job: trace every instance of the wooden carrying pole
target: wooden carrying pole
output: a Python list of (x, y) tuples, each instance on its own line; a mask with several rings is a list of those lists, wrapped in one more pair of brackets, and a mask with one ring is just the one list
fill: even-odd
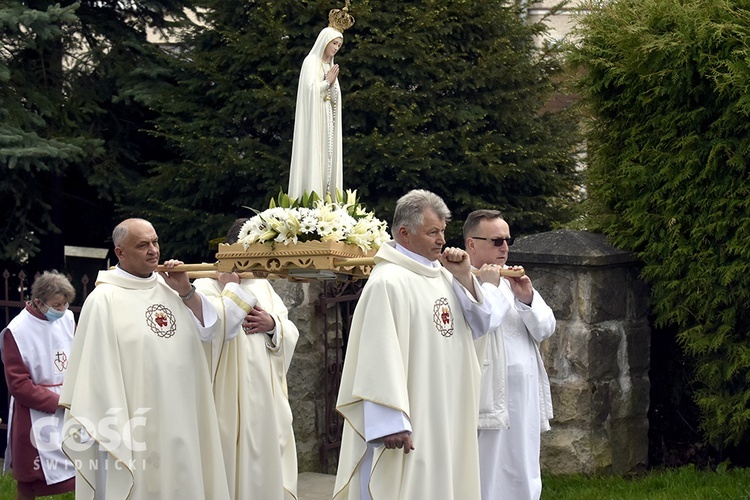
[[(167, 269), (164, 265), (158, 265), (155, 272), (187, 272), (190, 279), (207, 278), (215, 278), (216, 271), (218, 270), (218, 263), (204, 263), (200, 264), (182, 264), (174, 266), (171, 270)], [(280, 276), (267, 271), (242, 271), (237, 273), (241, 279), (264, 278), (276, 278)]]
[[(339, 267), (364, 266), (374, 266), (375, 264), (374, 259), (366, 257), (364, 258), (334, 259), (334, 264)], [(526, 274), (523, 269), (500, 269), (500, 275), (507, 277), (520, 277)], [(472, 270), (472, 274), (478, 275), (478, 270)]]
[[(193, 279), (203, 277), (213, 277), (218, 268), (218, 263), (206, 263), (202, 264), (182, 264), (174, 266), (171, 270), (173, 272), (188, 272), (190, 278)], [(335, 259), (334, 264), (338, 267), (375, 266), (374, 258), (365, 257), (363, 258), (349, 258)], [(278, 277), (280, 276), (267, 275), (265, 271), (260, 270), (255, 272), (247, 271), (238, 273), (241, 278), (266, 277)], [(523, 269), (518, 270), (512, 269), (500, 269), (500, 275), (507, 277), (520, 277), (526, 273)], [(170, 272), (162, 264), (156, 267), (156, 272)], [(473, 274), (478, 274), (478, 270), (473, 270)]]
[(218, 263), (203, 263), (201, 264), (180, 264), (175, 266), (171, 269), (167, 269), (164, 265), (157, 265), (156, 272), (192, 272), (197, 272), (216, 271), (218, 268)]

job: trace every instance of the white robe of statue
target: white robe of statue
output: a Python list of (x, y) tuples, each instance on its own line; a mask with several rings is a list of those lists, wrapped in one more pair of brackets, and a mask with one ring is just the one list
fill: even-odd
[(342, 148), (341, 95), (338, 78), (330, 87), (325, 79), (325, 75), (334, 63), (333, 58), (330, 64), (324, 63), (322, 58), (327, 45), (336, 38), (343, 38), (342, 33), (330, 27), (326, 27), (320, 32), (313, 47), (303, 63), (299, 80), (296, 107), (288, 195), (294, 198), (300, 198), (305, 191), (309, 193), (313, 191), (324, 198), (327, 192), (334, 198), (337, 190), (343, 190)]

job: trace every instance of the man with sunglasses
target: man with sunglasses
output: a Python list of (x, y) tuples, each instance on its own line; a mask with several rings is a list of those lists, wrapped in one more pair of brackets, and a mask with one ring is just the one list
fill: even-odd
[(478, 210), (469, 214), (464, 224), (463, 235), (472, 266), (479, 269), (483, 292), (494, 308), (490, 332), (476, 341), (479, 353), (485, 352), (481, 388), (478, 433), (482, 500), (492, 500), (510, 498), (517, 500), (537, 500), (541, 497), (540, 451), (540, 433), (550, 429), (549, 420), (553, 417), (549, 382), (539, 350), (539, 344), (554, 333), (556, 323), (552, 310), (534, 288), (529, 277), (500, 277), (500, 270), (507, 267), (509, 248), (513, 243), (508, 224), (497, 210)]

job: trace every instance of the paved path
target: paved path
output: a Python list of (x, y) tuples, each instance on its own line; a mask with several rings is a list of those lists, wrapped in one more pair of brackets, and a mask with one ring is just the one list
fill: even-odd
[[(307, 472), (298, 474), (298, 494), (299, 500), (331, 500), (335, 481), (335, 475)], [(2, 468), (3, 461), (0, 457), (0, 471)]]
[(299, 500), (331, 500), (336, 476), (332, 475), (309, 472), (299, 473), (298, 482), (298, 492)]

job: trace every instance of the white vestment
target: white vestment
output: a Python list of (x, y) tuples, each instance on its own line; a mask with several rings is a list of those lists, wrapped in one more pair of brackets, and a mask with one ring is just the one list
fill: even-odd
[[(29, 374), (35, 385), (43, 387), (59, 395), (67, 368), (75, 327), (74, 315), (68, 308), (63, 317), (53, 322), (37, 318), (25, 309), (13, 319), (2, 333), (8, 332), (12, 335)], [(53, 415), (33, 408), (28, 408), (32, 427), (32, 443), (36, 443), (41, 467), (48, 485), (67, 480), (75, 475), (75, 468), (61, 450), (61, 440), (64, 412), (61, 407)], [(14, 397), (10, 398), (7, 435), (8, 436), (3, 467), (4, 472), (12, 467), (12, 440)]]
[(482, 500), (539, 500), (542, 488), (540, 468), (540, 433), (550, 429), (549, 420), (553, 417), (549, 382), (539, 350), (539, 343), (554, 334), (556, 323), (552, 310), (535, 290), (531, 307), (516, 300), (506, 279), (502, 279), (498, 288), (486, 283), (482, 285), (490, 302), (503, 316), (497, 327), (485, 336), (488, 345), (483, 367), (478, 436), (482, 485)]
[[(214, 391), (227, 476), (231, 497), (239, 500), (256, 498), (266, 500), (288, 500), (297, 498), (297, 465), (296, 448), (292, 426), (292, 412), (289, 404), (286, 375), (299, 335), (297, 328), (289, 319), (286, 307), (267, 279), (242, 279), (241, 284), (229, 283), (223, 287), (216, 279), (197, 279), (194, 284), (220, 312), (218, 326), (222, 332), (214, 338), (232, 338), (227, 343), (213, 342), (212, 360), (214, 377)], [(241, 329), (242, 321), (255, 302), (274, 317), (276, 328), (271, 333), (245, 334)]]
[[(95, 290), (84, 301), (59, 404), (66, 408), (66, 432), (63, 438), (63, 448), (77, 466), (76, 499), (94, 498), (97, 470), (106, 470), (105, 496), (107, 500), (201, 498), (216, 500), (229, 499), (209, 372), (201, 340), (212, 325), (206, 314), (207, 309), (214, 310), (204, 301), (204, 329), (199, 328), (196, 318), (175, 292), (156, 273), (146, 279), (127, 275), (119, 269), (99, 272)], [(99, 449), (106, 450), (106, 463), (97, 461)]]
[(315, 192), (324, 199), (328, 192), (335, 201), (336, 189), (343, 191), (342, 140), (342, 106), (341, 95), (338, 79), (330, 86), (324, 77), (334, 63), (326, 64), (322, 59), (325, 49), (332, 40), (344, 37), (341, 33), (327, 26), (319, 34), (313, 47), (303, 63), (299, 79), (296, 106), (288, 195), (294, 198), (299, 198), (305, 193)]
[[(442, 267), (430, 267), (419, 263), (394, 249), (391, 242), (382, 246), (375, 257), (376, 263), (356, 308), (347, 347), (337, 408), (345, 419), (334, 499), (360, 499), (360, 476), (370, 473), (369, 494), (373, 500), (421, 499), (458, 500), (479, 498), (479, 468), (476, 432), (480, 371), (471, 331), (453, 287), (453, 276)], [(401, 411), (410, 422), (415, 449), (406, 455), (401, 449), (376, 448), (368, 471), (363, 472), (361, 465), (366, 457), (365, 426), (365, 402)]]

